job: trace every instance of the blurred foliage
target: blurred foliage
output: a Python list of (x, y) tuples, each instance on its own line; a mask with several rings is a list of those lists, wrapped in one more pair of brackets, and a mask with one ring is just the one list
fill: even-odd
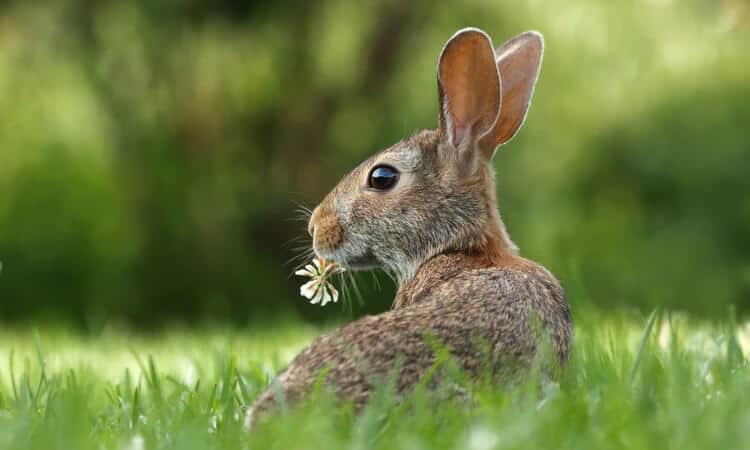
[[(742, 0), (640, 0), (626, 3), (601, 0), (488, 2), (351, 2), (340, 0), (313, 2), (104, 1), (66, 0), (33, 2), (11, 1), (0, 5), (0, 258), (5, 265), (0, 280), (0, 315), (5, 321), (53, 316), (95, 327), (114, 319), (146, 325), (205, 317), (238, 321), (263, 320), (290, 309), (311, 319), (325, 314), (300, 300), (288, 261), (305, 241), (305, 224), (295, 221), (297, 205), (313, 206), (355, 163), (417, 129), (436, 125), (435, 63), (443, 42), (459, 28), (469, 25), (485, 28), (498, 43), (527, 28), (543, 31), (547, 41), (544, 67), (528, 120), (520, 135), (496, 156), (501, 212), (524, 255), (542, 262), (561, 278), (574, 303), (648, 308), (659, 304), (706, 314), (724, 314), (729, 303), (750, 312), (750, 158), (747, 56), (750, 52), (750, 6)], [(385, 281), (380, 292), (366, 276), (362, 284), (364, 302), (353, 313), (382, 310), (389, 304), (393, 287)]]

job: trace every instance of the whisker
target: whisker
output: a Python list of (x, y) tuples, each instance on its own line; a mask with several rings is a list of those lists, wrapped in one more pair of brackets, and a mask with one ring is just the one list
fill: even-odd
[(300, 235), (291, 238), (282, 244), (283, 247), (287, 247), (294, 244), (303, 244), (307, 245), (311, 244), (311, 239), (306, 236), (302, 236)]
[(296, 257), (308, 256), (312, 256), (314, 255), (314, 251), (311, 246), (304, 245), (306, 246), (299, 246), (291, 250), (295, 256)]
[(307, 223), (309, 220), (309, 216), (296, 215), (294, 216), (285, 218), (283, 221), (289, 223)]
[(290, 248), (289, 249), (290, 253), (297, 255), (304, 254), (308, 254), (313, 251), (312, 246), (310, 245), (297, 245), (297, 246)]
[(373, 280), (375, 286), (378, 291), (382, 290), (382, 288), (380, 284), (380, 280), (378, 276), (376, 275), (375, 271), (370, 271), (370, 274)]
[(343, 272), (336, 275), (341, 290), (342, 306), (343, 309), (350, 314), (351, 314), (353, 310), (350, 298), (350, 290), (349, 286), (347, 282), (347, 272)]
[(295, 210), (295, 212), (301, 215), (309, 218), (313, 214), (313, 210), (304, 206), (298, 206)]
[(295, 271), (301, 269), (311, 262), (314, 256), (314, 252), (310, 247), (299, 254), (292, 257), (284, 263), (287, 266), (292, 266), (292, 269), (290, 273), (289, 278), (293, 276)]
[(357, 301), (357, 304), (361, 306), (364, 305), (364, 299), (358, 285), (357, 279), (355, 274), (350, 272), (348, 275), (348, 277), (354, 291), (355, 296)]
[(394, 273), (390, 270), (386, 268), (383, 268), (383, 273), (384, 273), (395, 283), (393, 284), (398, 284), (396, 277), (396, 274)]
[(292, 266), (293, 270), (297, 270), (303, 267), (308, 264), (311, 258), (306, 254), (301, 254), (290, 257), (284, 264), (286, 266)]
[(310, 242), (306, 240), (302, 239), (298, 239), (294, 240), (291, 240), (282, 246), (294, 253), (298, 253), (312, 251), (312, 246)]
[(312, 216), (313, 210), (305, 206), (301, 203), (296, 201), (291, 201), (294, 205), (293, 213), (292, 217), (284, 219), (285, 222), (301, 222), (306, 224)]
[(312, 216), (313, 210), (303, 205), (304, 204), (297, 203), (296, 206), (295, 211), (298, 215), (307, 219), (308, 219)]
[(306, 213), (304, 214), (298, 214), (294, 216), (290, 217), (287, 217), (287, 218), (283, 220), (288, 223), (300, 223), (304, 225), (305, 230), (311, 216)]
[(304, 205), (304, 204), (297, 201), (292, 200), (292, 201), (295, 205), (296, 208), (299, 209), (309, 212), (313, 211), (308, 207)]
[(296, 256), (292, 258), (291, 257), (291, 261), (298, 261), (304, 264), (301, 265), (309, 264), (315, 256), (314, 251), (310, 248), (303, 250)]

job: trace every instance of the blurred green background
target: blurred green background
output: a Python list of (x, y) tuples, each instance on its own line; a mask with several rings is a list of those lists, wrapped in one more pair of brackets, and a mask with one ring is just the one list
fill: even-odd
[[(540, 79), (527, 123), (517, 138), (498, 153), (495, 162), (502, 213), (521, 253), (548, 266), (567, 287), (573, 307), (650, 308), (660, 304), (700, 315), (724, 315), (729, 305), (750, 313), (750, 4), (744, 0), (529, 1), (353, 2), (345, 0), (252, 2), (190, 0), (62, 1), (4, 1), (0, 7), (0, 311), (4, 323), (52, 320), (93, 328), (115, 321), (150, 327), (177, 321), (212, 320), (245, 324), (291, 314), (317, 321), (342, 309), (312, 307), (296, 294), (300, 280), (290, 276), (296, 247), (308, 245), (304, 223), (296, 220), (298, 205), (312, 206), (358, 161), (418, 129), (436, 126), (436, 59), (443, 44), (457, 29), (471, 25), (486, 29), (498, 44), (523, 30), (538, 29), (546, 36), (546, 51)], [(361, 277), (362, 302), (344, 315), (385, 310), (392, 298), (392, 282)]]

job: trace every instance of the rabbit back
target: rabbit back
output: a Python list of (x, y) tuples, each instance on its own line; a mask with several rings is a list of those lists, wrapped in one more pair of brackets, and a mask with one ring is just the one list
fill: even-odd
[[(485, 369), (505, 377), (516, 376), (529, 368), (543, 344), (542, 339), (548, 339), (554, 358), (549, 367), (565, 365), (568, 358), (571, 333), (570, 317), (563, 291), (554, 276), (540, 266), (517, 266), (481, 268), (460, 271), (454, 276), (415, 293), (413, 302), (406, 306), (373, 316), (367, 316), (317, 339), (296, 357), (266, 392), (261, 395), (252, 409), (256, 412), (274, 408), (279, 401), (295, 402), (309, 391), (324, 370), (326, 382), (340, 398), (351, 401), (359, 408), (364, 405), (374, 387), (397, 369), (396, 387), (399, 393), (406, 392), (422, 379), (435, 362), (435, 349), (429, 338), (448, 348), (465, 371), (472, 375), (480, 375)], [(434, 263), (450, 269), (461, 263), (448, 256), (439, 256)]]

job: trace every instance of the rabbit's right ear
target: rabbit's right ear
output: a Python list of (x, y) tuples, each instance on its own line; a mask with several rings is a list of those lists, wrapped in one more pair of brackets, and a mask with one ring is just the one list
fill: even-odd
[(487, 34), (477, 28), (467, 28), (459, 31), (447, 42), (440, 56), (438, 66), (438, 81), (440, 116), (440, 132), (460, 152), (471, 151), (475, 143), (489, 141), (488, 139), (480, 141), (482, 137), (492, 132), (500, 111), (501, 99), (501, 83), (495, 58), (495, 54), (491, 40)]

